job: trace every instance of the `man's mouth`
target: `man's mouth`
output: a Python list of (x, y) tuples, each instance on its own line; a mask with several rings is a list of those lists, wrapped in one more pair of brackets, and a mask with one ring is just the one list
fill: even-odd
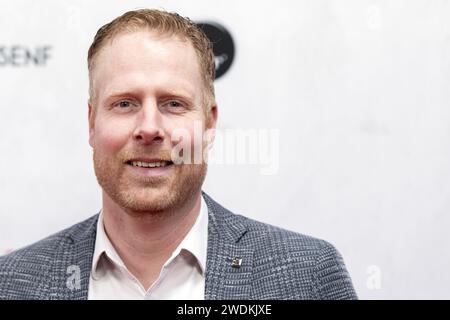
[(171, 161), (160, 160), (156, 161), (138, 161), (130, 160), (125, 163), (134, 167), (153, 168), (165, 167), (173, 164), (173, 162)]

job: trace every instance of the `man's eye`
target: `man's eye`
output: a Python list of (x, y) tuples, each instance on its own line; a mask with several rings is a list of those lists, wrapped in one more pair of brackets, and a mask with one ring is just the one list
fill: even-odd
[(169, 99), (167, 100), (162, 102), (161, 106), (165, 107), (166, 108), (171, 108), (176, 109), (183, 108), (187, 108), (187, 106), (183, 101), (177, 100), (169, 100)]
[(120, 101), (117, 105), (118, 107), (123, 108), (127, 108), (131, 106), (131, 102), (129, 101)]
[(178, 108), (178, 107), (182, 107), (182, 104), (176, 101), (169, 101), (168, 104), (169, 107)]

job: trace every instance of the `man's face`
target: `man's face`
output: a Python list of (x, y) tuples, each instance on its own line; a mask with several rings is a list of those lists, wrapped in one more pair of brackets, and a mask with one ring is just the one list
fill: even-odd
[[(96, 58), (96, 64), (91, 74), (95, 99), (89, 103), (89, 142), (94, 151), (94, 165), (96, 176), (108, 199), (128, 211), (139, 212), (172, 210), (180, 207), (199, 192), (205, 176), (207, 167), (205, 163), (176, 165), (172, 161), (171, 152), (174, 147), (192, 148), (205, 147), (198, 134), (194, 135), (194, 128), (203, 130), (216, 127), (216, 109), (215, 105), (207, 119), (204, 109), (204, 86), (196, 52), (190, 43), (174, 37), (160, 36), (148, 31), (142, 31), (118, 35), (100, 51)], [(172, 140), (173, 132), (182, 131), (190, 137)]]

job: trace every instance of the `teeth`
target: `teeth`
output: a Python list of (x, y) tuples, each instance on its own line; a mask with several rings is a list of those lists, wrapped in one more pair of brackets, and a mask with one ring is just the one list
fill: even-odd
[(150, 168), (157, 167), (163, 167), (167, 164), (166, 163), (165, 161), (159, 162), (155, 162), (151, 163), (138, 161), (133, 161), (131, 162), (132, 166), (139, 167), (152, 167)]

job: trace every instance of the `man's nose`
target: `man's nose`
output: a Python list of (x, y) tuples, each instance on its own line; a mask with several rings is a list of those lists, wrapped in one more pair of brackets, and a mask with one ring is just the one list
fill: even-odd
[(133, 134), (133, 137), (137, 142), (145, 144), (161, 143), (164, 139), (163, 121), (162, 116), (156, 103), (150, 102), (146, 102), (142, 107), (139, 113), (135, 130)]

